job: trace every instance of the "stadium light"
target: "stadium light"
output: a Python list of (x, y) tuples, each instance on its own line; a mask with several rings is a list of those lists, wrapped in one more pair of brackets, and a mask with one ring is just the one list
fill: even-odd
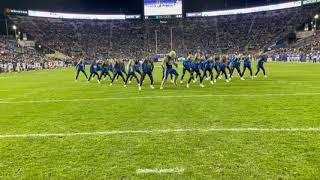
[(113, 14), (107, 15), (89, 14), (82, 14), (64, 13), (52, 12), (40, 11), (36, 11), (28, 10), (28, 14), (29, 16), (38, 17), (54, 18), (65, 19), (79, 19), (104, 20), (123, 20), (125, 19), (125, 15), (123, 14), (111, 15)]
[(15, 32), (15, 37), (17, 40), (17, 27), (18, 26), (14, 25), (12, 27)]
[(317, 14), (313, 17), (316, 19), (320, 18), (319, 17), (319, 15)]
[(213, 11), (209, 11), (193, 13), (187, 13), (187, 17), (195, 17), (200, 15), (204, 17), (209, 16), (218, 16), (229, 15), (244, 14), (257, 12), (270, 11), (284, 9), (299, 7), (303, 4), (302, 3), (301, 1), (292, 1), (294, 2), (283, 3), (271, 5), (261, 6), (254, 7), (248, 8), (233, 9), (227, 10)]

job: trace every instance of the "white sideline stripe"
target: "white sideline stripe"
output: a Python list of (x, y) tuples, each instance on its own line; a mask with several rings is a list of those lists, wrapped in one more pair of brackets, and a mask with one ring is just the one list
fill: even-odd
[(44, 100), (40, 100), (20, 101), (0, 101), (0, 104), (14, 104), (33, 103), (46, 103), (65, 102), (69, 102), (90, 101), (99, 101), (120, 100), (141, 99), (153, 99), (158, 98), (156, 99), (165, 98), (191, 98), (198, 97), (196, 98), (209, 97), (252, 97), (279, 96), (311, 96), (320, 95), (320, 93), (295, 93), (291, 94), (221, 94), (195, 95), (185, 95), (181, 96), (177, 95), (163, 96), (143, 96), (139, 97), (135, 96), (131, 97), (116, 97), (100, 98), (80, 99), (60, 99)]
[(92, 132), (88, 132), (66, 133), (50, 133), (28, 134), (0, 134), (0, 139), (11, 138), (31, 138), (52, 137), (60, 137), (83, 136), (99, 136), (118, 135), (141, 134), (157, 134), (180, 133), (184, 133), (191, 132), (196, 133), (219, 132), (301, 132), (320, 133), (320, 128), (212, 128), (204, 129), (196, 128), (194, 129), (167, 129), (159, 130), (161, 129), (147, 130), (134, 130), (114, 131)]
[(17, 76), (9, 76), (7, 77), (0, 77), (0, 81), (2, 79), (6, 79), (15, 78)]
[(171, 169), (137, 169), (136, 172), (138, 174), (155, 174), (170, 173), (183, 173), (184, 171), (184, 169), (182, 168), (175, 168)]

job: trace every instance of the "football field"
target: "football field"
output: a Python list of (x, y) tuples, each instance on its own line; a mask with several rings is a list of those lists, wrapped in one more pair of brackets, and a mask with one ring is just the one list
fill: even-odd
[[(192, 84), (188, 90), (185, 84), (175, 87), (170, 81), (164, 90), (160, 90), (161, 69), (157, 63), (156, 67), (154, 91), (149, 88), (149, 79), (146, 78), (142, 91), (138, 92), (138, 87), (134, 81), (125, 89), (120, 79), (110, 88), (108, 78), (99, 85), (95, 79), (88, 84), (81, 74), (78, 82), (74, 82), (75, 70), (71, 68), (8, 74), (0, 74), (0, 179), (115, 179), (294, 179), (320, 179), (320, 64), (296, 63), (267, 63), (266, 67), (268, 78), (260, 74), (257, 79), (251, 80), (247, 71), (244, 82), (235, 77), (229, 84), (220, 79), (215, 85), (210, 85), (210, 81), (205, 81), (205, 88), (199, 88), (199, 81)], [(190, 77), (186, 74), (185, 81)], [(181, 75), (181, 65), (178, 73)]]

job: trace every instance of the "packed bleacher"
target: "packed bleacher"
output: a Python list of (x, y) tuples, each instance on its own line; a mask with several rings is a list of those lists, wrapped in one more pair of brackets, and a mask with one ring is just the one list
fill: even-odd
[(302, 39), (297, 42), (290, 45), (289, 47), (285, 48), (281, 48), (274, 51), (269, 55), (269, 59), (273, 61), (278, 61), (299, 62), (320, 62), (320, 32), (318, 31), (311, 36), (304, 39)]
[(247, 48), (253, 50), (265, 47), (274, 43), (279, 39), (284, 37), (290, 32), (294, 32), (299, 26), (312, 18), (319, 9), (318, 7), (306, 8), (295, 8), (266, 12), (238, 15), (211, 17), (174, 19), (164, 20), (130, 20), (99, 21), (91, 20), (67, 20), (20, 16), (21, 17), (13, 16), (10, 18), (24, 31), (30, 34), (37, 41), (44, 43), (54, 49), (72, 56), (79, 53), (84, 53), (90, 56), (103, 57), (112, 50), (113, 54), (120, 55), (131, 56), (138, 51), (155, 51), (155, 31), (158, 30), (158, 49), (160, 53), (165, 53), (170, 48), (170, 28), (173, 28), (173, 44), (175, 49), (179, 52), (186, 52), (198, 48), (204, 50), (220, 49), (224, 51), (241, 51)]
[[(114, 20), (110, 21), (94, 20), (82, 20), (56, 19), (10, 15), (9, 17), (12, 23), (16, 24), (20, 31), (27, 33), (31, 39), (52, 49), (72, 57), (80, 55), (92, 59), (99, 60), (103, 60), (114, 57), (126, 59), (135, 58), (140, 58), (147, 52), (155, 54), (166, 54), (171, 48), (171, 30), (172, 32), (172, 45), (180, 57), (190, 51), (201, 50), (208, 53), (217, 52), (229, 53), (249, 51), (254, 52), (270, 46), (279, 40), (284, 38), (306, 22), (310, 22), (314, 15), (320, 11), (319, 5), (315, 6), (307, 6), (273, 11), (234, 15), (194, 18), (186, 18), (155, 20)], [(35, 50), (19, 47), (11, 40), (1, 37), (1, 42), (0, 47), (2, 52), (1, 59), (1, 63), (12, 61), (36, 62), (48, 61), (43, 55), (39, 55)], [(307, 38), (298, 48), (290, 49), (290, 48), (273, 51), (270, 55), (270, 59), (276, 60), (288, 56), (284, 59), (291, 59), (298, 56), (305, 57), (300, 59), (312, 59), (320, 49), (319, 36)], [(156, 43), (156, 34), (157, 36), (157, 46)]]
[(15, 37), (5, 36), (0, 36), (0, 73), (17, 72), (42, 69), (47, 69), (52, 68), (61, 67), (65, 65), (65, 62), (60, 60), (56, 60), (50, 59), (43, 55), (37, 52), (34, 48), (28, 47), (24, 47), (20, 46), (14, 38)]

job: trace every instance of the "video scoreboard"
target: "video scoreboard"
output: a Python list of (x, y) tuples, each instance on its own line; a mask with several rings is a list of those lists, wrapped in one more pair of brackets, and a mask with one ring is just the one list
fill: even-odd
[(145, 19), (162, 19), (167, 18), (165, 19), (172, 18), (182, 18), (182, 13), (183, 15), (182, 8), (182, 0), (144, 0), (144, 13)]

